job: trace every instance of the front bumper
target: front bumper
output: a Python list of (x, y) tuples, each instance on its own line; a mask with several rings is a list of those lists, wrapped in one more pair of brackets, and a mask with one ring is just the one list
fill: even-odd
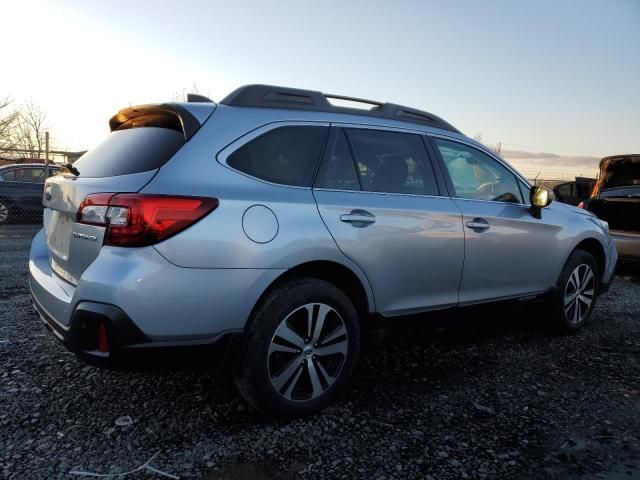
[(611, 231), (611, 236), (616, 246), (619, 257), (622, 260), (631, 260), (640, 261), (640, 233), (617, 231)]

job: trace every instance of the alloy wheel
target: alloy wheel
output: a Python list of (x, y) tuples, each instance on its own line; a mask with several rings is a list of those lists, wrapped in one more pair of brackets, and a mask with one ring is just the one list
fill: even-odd
[(268, 354), (268, 368), (270, 380), (273, 387), (281, 396), (290, 401), (310, 401), (322, 395), (337, 379), (345, 363), (348, 352), (348, 333), (343, 319), (335, 309), (323, 303), (308, 303), (296, 309), (281, 321), (270, 343)]
[(564, 297), (564, 309), (566, 317), (570, 324), (574, 325), (578, 325), (586, 318), (593, 301), (595, 292), (595, 277), (592, 268), (586, 264), (581, 264), (575, 268), (569, 277), (565, 288)]

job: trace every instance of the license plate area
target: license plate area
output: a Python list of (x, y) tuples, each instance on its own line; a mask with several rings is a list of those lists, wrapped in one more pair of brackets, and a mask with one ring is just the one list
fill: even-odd
[(69, 250), (71, 238), (71, 233), (73, 222), (69, 216), (62, 212), (56, 211), (52, 211), (45, 228), (45, 232), (47, 236), (47, 243), (51, 253), (60, 260), (67, 261), (69, 258)]

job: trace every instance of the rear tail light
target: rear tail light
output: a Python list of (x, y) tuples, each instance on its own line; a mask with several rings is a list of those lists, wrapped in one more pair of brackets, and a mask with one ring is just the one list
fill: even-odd
[(581, 201), (577, 206), (577, 208), (584, 209), (585, 207), (584, 201)]
[(218, 199), (212, 198), (134, 194), (99, 193), (89, 195), (81, 202), (77, 214), (77, 223), (106, 226), (104, 245), (135, 247), (151, 245), (166, 239), (190, 226), (215, 209), (219, 203)]

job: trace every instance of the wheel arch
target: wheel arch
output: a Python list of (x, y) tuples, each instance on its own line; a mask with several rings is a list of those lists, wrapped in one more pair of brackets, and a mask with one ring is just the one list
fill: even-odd
[(603, 246), (600, 241), (594, 238), (590, 237), (582, 240), (572, 249), (571, 253), (576, 250), (581, 250), (585, 251), (593, 256), (596, 261), (598, 268), (598, 275), (601, 281), (605, 272), (606, 264), (606, 257), (605, 250)]
[(316, 260), (300, 264), (287, 270), (273, 280), (260, 296), (251, 311), (250, 318), (263, 300), (272, 290), (289, 281), (298, 278), (315, 278), (326, 281), (334, 285), (344, 292), (352, 301), (361, 319), (369, 314), (375, 312), (375, 307), (372, 290), (363, 274), (358, 274), (352, 269), (340, 263), (334, 261)]

